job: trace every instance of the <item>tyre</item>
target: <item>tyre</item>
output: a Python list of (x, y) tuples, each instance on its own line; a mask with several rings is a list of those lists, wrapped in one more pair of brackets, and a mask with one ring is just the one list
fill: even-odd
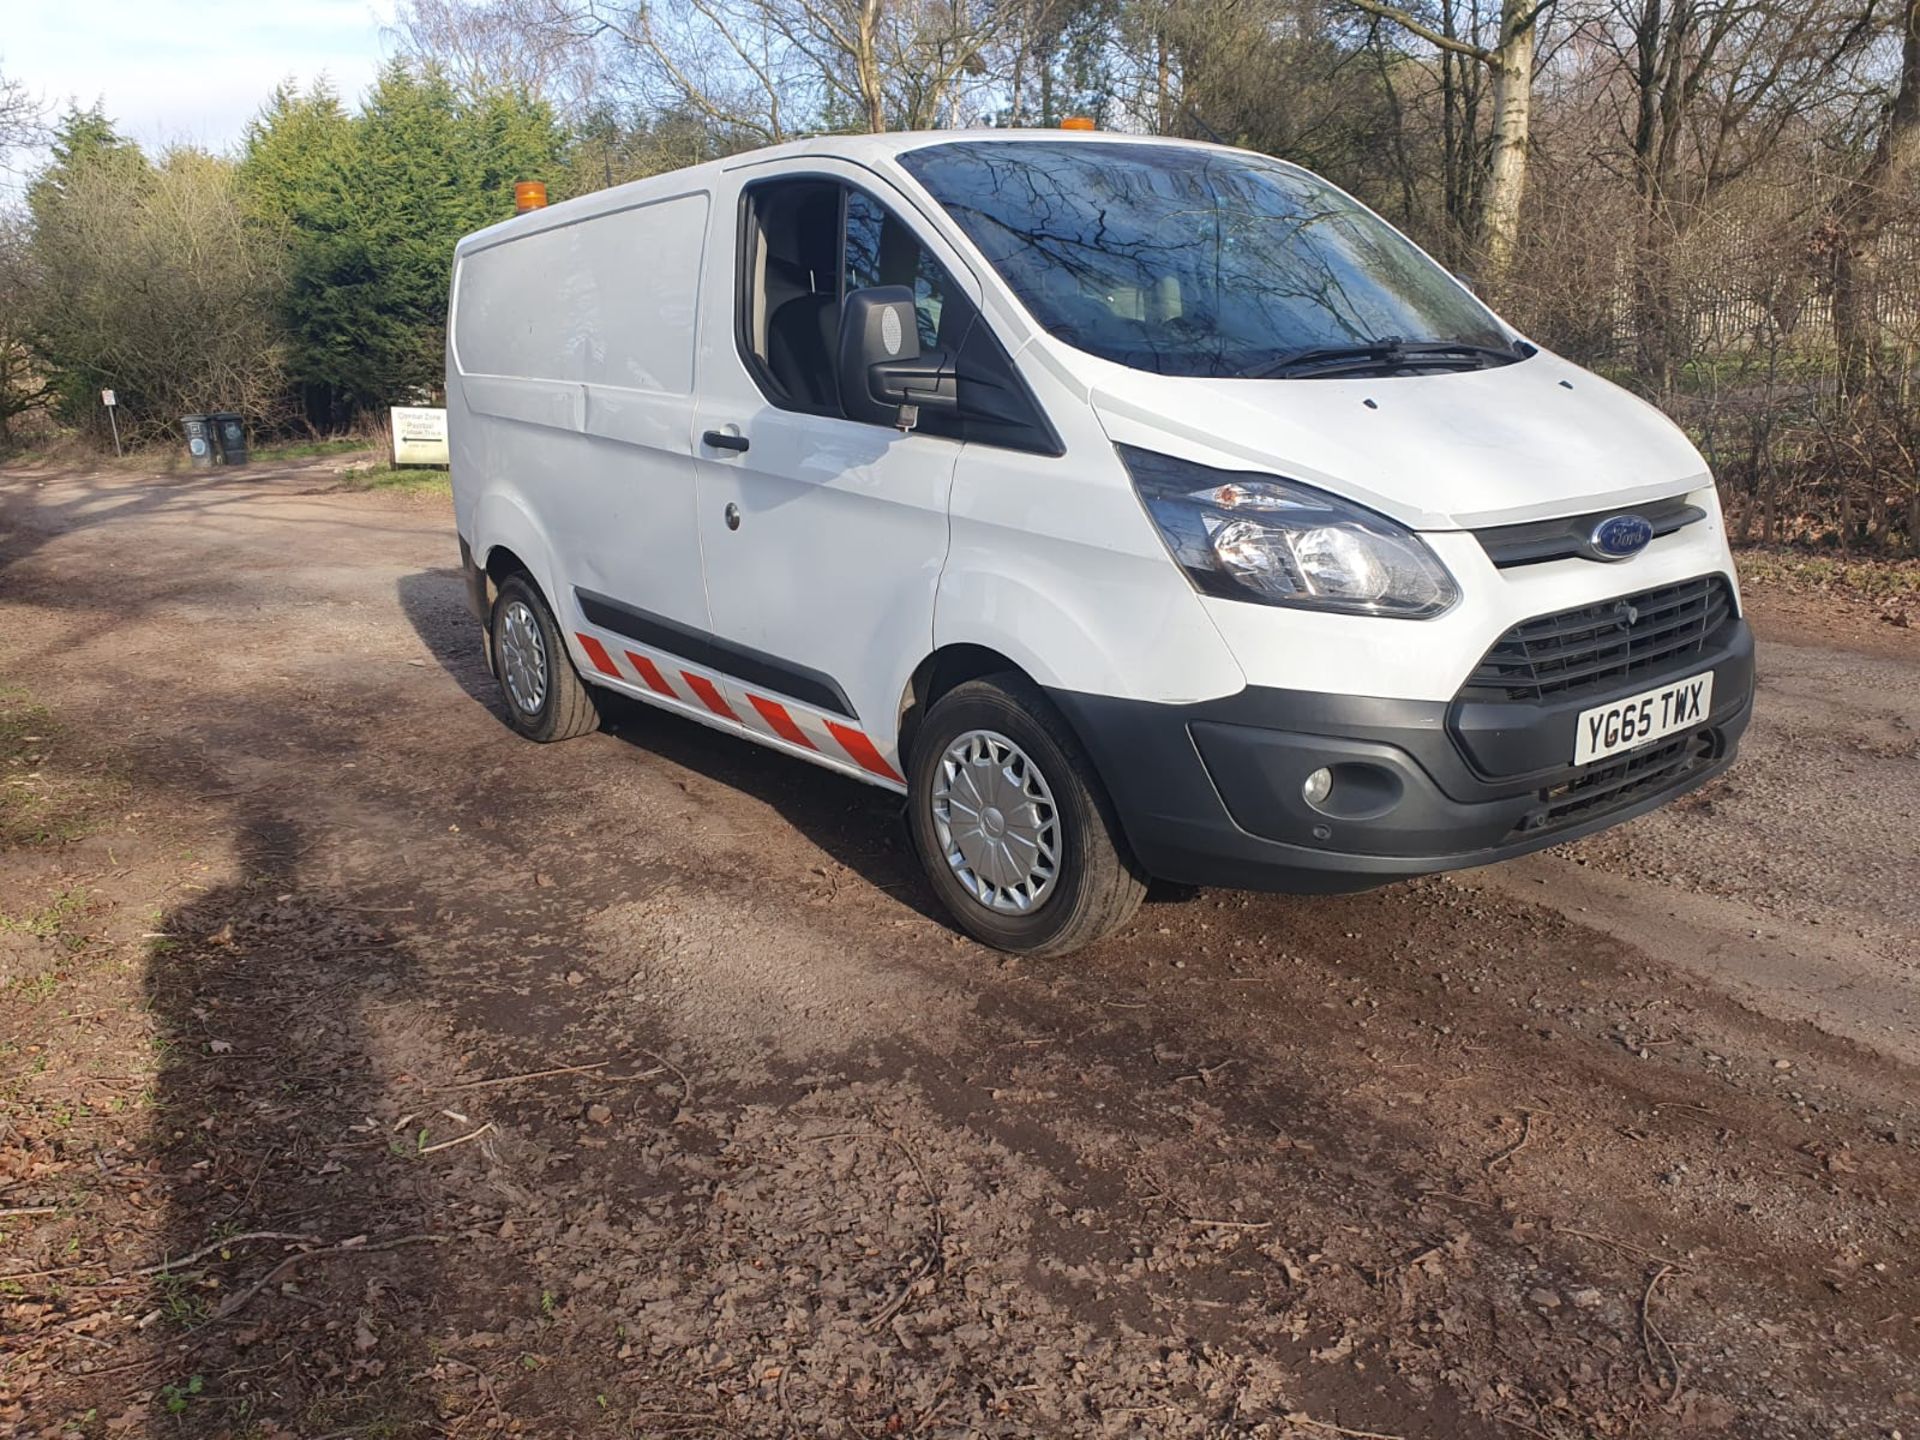
[(553, 615), (538, 589), (525, 574), (513, 574), (500, 583), (491, 612), (489, 639), (493, 672), (499, 684), (509, 723), (519, 734), (541, 743), (570, 739), (593, 732), (599, 727), (599, 716), (589, 692), (575, 670)]
[(1131, 919), (1145, 893), (1146, 879), (1130, 855), (1099, 777), (1061, 716), (1030, 681), (1011, 672), (966, 682), (936, 700), (918, 729), (909, 766), (910, 832), (934, 889), (963, 931), (996, 949), (1036, 956), (1060, 956), (1101, 939)]

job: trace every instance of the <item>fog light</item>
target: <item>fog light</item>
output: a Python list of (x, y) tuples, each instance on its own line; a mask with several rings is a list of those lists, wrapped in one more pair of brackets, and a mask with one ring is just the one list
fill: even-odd
[(1303, 798), (1311, 806), (1318, 808), (1326, 801), (1332, 791), (1333, 779), (1330, 769), (1320, 768), (1311, 773), (1306, 779), (1302, 787)]

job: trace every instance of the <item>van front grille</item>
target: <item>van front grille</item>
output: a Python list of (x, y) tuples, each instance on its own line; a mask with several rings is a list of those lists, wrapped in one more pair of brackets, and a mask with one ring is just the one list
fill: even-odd
[(1656, 539), (1708, 518), (1707, 512), (1681, 495), (1624, 510), (1617, 507), (1568, 517), (1488, 528), (1473, 532), (1495, 567), (1507, 568), (1577, 557), (1604, 563), (1619, 557), (1604, 557), (1595, 552), (1590, 540), (1596, 526), (1610, 517), (1624, 513), (1635, 514), (1647, 521)]
[(1643, 676), (1650, 679), (1707, 650), (1734, 619), (1732, 591), (1724, 576), (1710, 575), (1531, 619), (1514, 626), (1496, 642), (1462, 687), (1458, 699), (1476, 702), (1541, 702), (1618, 689)]
[(1567, 827), (1626, 807), (1675, 787), (1722, 752), (1718, 731), (1702, 730), (1586, 769), (1569, 780), (1541, 791), (1542, 809), (1530, 813), (1515, 833), (1530, 834)]

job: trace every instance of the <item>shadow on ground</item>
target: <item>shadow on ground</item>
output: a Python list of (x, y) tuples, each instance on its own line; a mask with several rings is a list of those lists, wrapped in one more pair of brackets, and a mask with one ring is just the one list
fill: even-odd
[(395, 1079), (377, 1054), (368, 1015), (411, 992), (418, 977), (414, 956), (367, 907), (302, 879), (301, 858), (315, 843), (294, 820), (264, 814), (243, 822), (236, 849), (245, 880), (215, 887), (163, 918), (147, 970), (147, 997), (166, 1044), (147, 1165), (165, 1177), (166, 1225), (161, 1253), (174, 1261), (152, 1281), (163, 1356), (153, 1434), (168, 1438), (259, 1414), (300, 1433), (425, 1433), (433, 1424), (429, 1391), (420, 1385), (444, 1287), (437, 1249), (453, 1237), (419, 1165), (417, 1131), (389, 1121)]
[[(602, 717), (602, 730), (635, 749), (726, 786), (764, 804), (841, 865), (925, 917), (947, 926), (948, 920), (923, 875), (911, 845), (899, 796), (597, 687), (592, 692)], [(405, 576), (397, 586), (399, 605), (423, 644), (469, 698), (482, 705), (506, 728), (505, 713), (485, 656), (483, 634), (467, 609), (463, 579), (458, 569), (442, 568)]]

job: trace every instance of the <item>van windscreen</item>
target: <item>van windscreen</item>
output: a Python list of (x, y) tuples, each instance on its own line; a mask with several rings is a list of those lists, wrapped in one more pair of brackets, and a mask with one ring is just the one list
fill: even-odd
[(1417, 248), (1339, 190), (1301, 170), (1259, 157), (1199, 146), (1061, 141), (965, 141), (931, 145), (900, 157), (907, 170), (949, 212), (1045, 330), (1066, 343), (1122, 365), (1168, 375), (1220, 377), (1352, 373), (1360, 363), (1377, 373), (1502, 363), (1525, 355), (1490, 312)]

